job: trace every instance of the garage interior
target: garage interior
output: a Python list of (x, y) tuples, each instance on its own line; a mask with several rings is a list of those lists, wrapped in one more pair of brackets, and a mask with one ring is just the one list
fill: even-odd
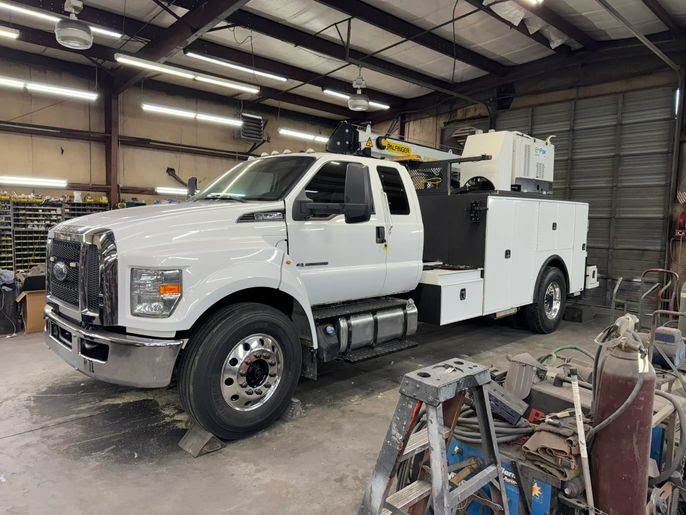
[[(686, 50), (686, 3), (681, 0), (215, 0), (0, 0), (0, 276), (3, 280), (0, 330), (0, 465), (0, 513), (185, 513), (194, 508), (210, 513), (683, 513), (686, 508), (683, 463), (686, 441), (680, 421), (686, 395), (685, 303), (686, 176), (684, 114)], [(468, 216), (421, 228), (441, 241), (457, 223), (497, 224), (492, 197), (537, 198), (563, 206), (588, 206), (583, 242), (582, 285), (572, 289), (571, 265), (559, 264), (563, 301), (545, 289), (561, 311), (551, 330), (531, 331), (531, 314), (550, 259), (531, 276), (533, 298), (454, 322), (427, 323), (425, 278), (384, 298), (372, 294), (304, 305), (297, 295), (287, 302), (295, 336), (306, 347), (283, 410), (259, 431), (247, 430), (237, 439), (212, 436), (193, 391), (203, 372), (191, 368), (203, 325), (210, 332), (216, 311), (206, 312), (190, 327), (167, 325), (151, 311), (142, 314), (139, 350), (156, 338), (179, 341), (167, 380), (125, 383), (97, 374), (108, 358), (81, 352), (78, 367), (45, 343), (67, 331), (100, 331), (99, 324), (124, 338), (130, 323), (104, 323), (105, 313), (58, 327), (48, 318), (56, 281), (74, 279), (81, 289), (88, 281), (86, 243), (58, 278), (54, 227), (113, 227), (119, 250), (119, 270), (167, 269), (174, 260), (216, 254), (215, 268), (243, 260), (263, 227), (285, 223), (283, 242), (269, 244), (299, 276), (327, 262), (302, 263), (282, 249), (295, 242), (288, 192), (279, 211), (261, 212), (258, 199), (195, 197), (213, 189), (227, 170), (248, 170), (256, 162), (331, 154), (338, 128), (353, 128), (357, 161), (373, 168), (369, 155), (411, 170), (399, 185), (412, 216), (434, 200), (425, 191), (444, 183), (450, 196), (485, 194), (490, 204), (460, 211)], [(398, 450), (390, 438), (412, 374), (449, 359), (489, 369), (444, 406), (439, 418), (454, 414), (458, 431), (442, 438), (443, 471), (433, 445), (422, 446), (410, 470), (401, 463), (407, 442), (423, 427), (431, 439), (430, 401), (407, 425)], [(552, 194), (531, 193), (526, 182), (468, 192), (455, 170), (498, 160), (495, 151), (469, 153), (471, 138), (493, 132), (522, 133), (541, 148), (554, 148)], [(350, 359), (329, 355), (323, 345), (337, 330), (325, 320), (364, 315), (343, 302), (378, 297), (402, 312), (401, 344)], [(345, 228), (376, 222), (376, 241), (389, 255), (404, 222), (396, 222), (392, 194), (384, 185), (364, 223), (349, 223), (347, 211), (311, 211), (311, 220), (338, 219)], [(486, 482), (441, 506), (437, 478), (446, 473), (446, 488), (466, 491), (482, 479), (477, 470), (454, 457), (489, 439), (488, 426), (512, 470), (496, 466)], [(572, 440), (569, 462), (555, 458), (554, 473), (527, 457), (526, 438), (546, 433), (545, 424)], [(601, 418), (598, 369), (619, 351), (639, 369), (624, 381)], [(232, 304), (281, 306), (286, 288), (261, 286), (214, 303), (231, 316)], [(253, 217), (226, 227), (226, 242), (203, 240), (189, 251), (183, 240), (217, 228), (219, 203)], [(192, 289), (197, 274), (159, 284), (175, 300), (168, 316), (195, 293), (198, 304), (215, 294)], [(396, 505), (390, 492), (401, 489), (400, 470), (426, 489), (413, 504)], [(544, 384), (565, 392), (544, 394), (567, 403), (562, 416), (529, 398), (531, 387), (543, 397)], [(362, 287), (354, 266), (341, 261), (342, 281), (316, 291)], [(447, 163), (444, 174), (402, 189), (430, 161)], [(524, 369), (531, 373), (525, 396), (514, 400), (507, 378)], [(112, 298), (121, 313), (137, 278), (119, 279)], [(632, 471), (619, 480), (610, 457), (636, 452)], [(425, 258), (414, 275), (468, 264)], [(203, 203), (215, 210), (167, 221), (154, 213), (187, 213)], [(487, 410), (480, 412), (474, 391), (485, 387), (494, 384)], [(504, 232), (515, 240), (536, 228), (516, 222)], [(393, 470), (386, 489), (373, 486), (381, 470)], [(470, 411), (484, 426), (460, 425), (459, 417)], [(153, 257), (150, 244), (177, 230)], [(409, 318), (417, 303), (420, 323), (412, 335)], [(248, 266), (238, 271), (241, 281), (262, 273)], [(350, 255), (361, 243), (341, 231)], [(371, 329), (378, 337), (380, 304), (375, 304)], [(102, 257), (97, 280), (106, 285), (107, 266)], [(516, 434), (520, 450), (508, 455), (513, 440), (501, 434)], [(513, 266), (501, 275), (506, 281), (523, 273)], [(105, 286), (96, 301), (103, 310), (109, 294)], [(125, 248), (146, 263), (126, 262)], [(489, 281), (487, 259), (477, 280)], [(469, 241), (455, 241), (454, 248), (473, 248)], [(86, 290), (74, 290), (77, 308)], [(391, 213), (384, 222), (380, 198)], [(313, 247), (332, 245), (315, 237)]]

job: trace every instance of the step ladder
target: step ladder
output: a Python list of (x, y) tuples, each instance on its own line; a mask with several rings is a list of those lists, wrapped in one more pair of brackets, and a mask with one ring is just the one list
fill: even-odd
[[(431, 505), (434, 515), (452, 515), (457, 508), (489, 484), (496, 511), (509, 515), (502, 471), (488, 395), (484, 386), (491, 381), (489, 370), (483, 366), (459, 359), (451, 359), (404, 375), (400, 390), (400, 398), (359, 511), (359, 515), (373, 515), (424, 514)], [(469, 478), (456, 483), (449, 478), (445, 441), (450, 439), (468, 392), (470, 393), (479, 423), (485, 462), (482, 469)], [(421, 454), (423, 460), (417, 479), (405, 487), (393, 492), (396, 474), (402, 461)], [(427, 429), (414, 431), (423, 407), (426, 411)]]

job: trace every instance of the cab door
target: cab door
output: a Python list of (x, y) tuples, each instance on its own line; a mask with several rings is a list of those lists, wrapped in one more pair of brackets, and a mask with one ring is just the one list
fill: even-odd
[[(373, 297), (381, 295), (386, 275), (386, 258), (383, 234), (385, 230), (384, 221), (383, 202), (377, 177), (372, 174), (371, 179), (374, 208), (369, 222), (347, 223), (343, 214), (313, 217), (307, 220), (293, 220), (292, 205), (287, 211), (289, 257), (295, 262), (312, 305), (318, 305)], [(304, 193), (307, 198), (318, 203), (343, 203), (347, 161), (333, 160), (323, 163), (315, 174), (297, 194)], [(367, 166), (366, 173), (370, 173)]]
[(408, 191), (412, 192), (414, 187), (407, 173), (402, 173), (397, 167), (386, 165), (377, 165), (376, 169), (385, 198), (384, 209), (386, 216), (386, 227), (385, 231), (387, 272), (383, 290), (384, 296), (413, 290), (419, 282), (423, 265), (423, 226), (419, 206), (415, 195), (408, 195)]

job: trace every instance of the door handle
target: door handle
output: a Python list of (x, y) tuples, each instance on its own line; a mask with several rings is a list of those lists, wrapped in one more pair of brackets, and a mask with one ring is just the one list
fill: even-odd
[(376, 243), (381, 244), (382, 244), (386, 243), (385, 228), (384, 226), (377, 226), (376, 229)]

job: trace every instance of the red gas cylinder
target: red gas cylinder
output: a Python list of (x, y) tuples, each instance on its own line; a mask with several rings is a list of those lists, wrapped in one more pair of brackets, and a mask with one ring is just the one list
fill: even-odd
[(593, 424), (597, 425), (616, 411), (630, 395), (639, 378), (639, 366), (643, 374), (644, 381), (635, 399), (623, 413), (606, 427), (598, 432), (593, 439), (590, 460), (595, 507), (611, 515), (644, 515), (647, 497), (655, 379), (655, 372), (647, 359), (640, 358), (638, 352), (616, 347), (610, 351), (604, 351), (598, 366), (596, 393), (594, 401)]

